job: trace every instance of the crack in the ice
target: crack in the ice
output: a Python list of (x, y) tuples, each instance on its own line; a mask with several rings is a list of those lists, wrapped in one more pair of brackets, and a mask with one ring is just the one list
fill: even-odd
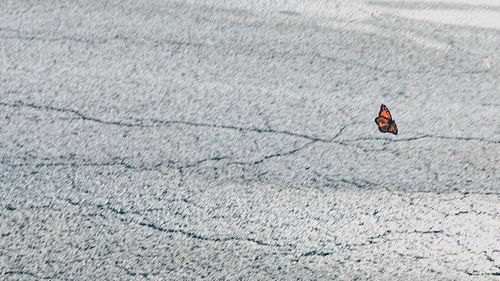
[[(352, 247), (362, 247), (382, 243), (389, 240), (377, 240), (385, 237), (391, 234), (399, 234), (403, 235), (418, 234), (426, 235), (428, 234), (435, 235), (442, 234), (446, 236), (451, 237), (443, 232), (443, 230), (435, 230), (429, 229), (431, 230), (424, 230), (402, 231), (397, 231), (387, 230), (380, 234), (373, 236), (368, 237), (365, 242), (357, 243), (344, 243), (334, 242), (335, 246), (351, 248)], [(320, 250), (312, 250), (301, 254), (301, 256), (323, 256), (321, 257), (332, 255), (336, 252), (332, 252)], [(423, 259), (426, 257), (420, 256), (410, 256), (416, 259)]]
[[(143, 221), (137, 222), (132, 219), (128, 219), (129, 222), (133, 223), (161, 232), (177, 234), (181, 234), (186, 236), (190, 238), (208, 241), (219, 242), (235, 241), (248, 242), (263, 246), (284, 247), (282, 246), (295, 247), (291, 244), (285, 245), (275, 243), (271, 243), (267, 242), (254, 238), (245, 238), (234, 236), (207, 236), (196, 233), (192, 231), (188, 231), (180, 229), (166, 227), (160, 226), (152, 222), (147, 222)], [(113, 206), (108, 203), (102, 204), (93, 204), (87, 203), (86, 206), (94, 207), (100, 210), (104, 210), (106, 209), (113, 213), (121, 217), (123, 222), (123, 215), (127, 215), (129, 212), (121, 208), (117, 208)], [(140, 215), (143, 210), (135, 210), (130, 212), (136, 215)], [(80, 202), (71, 202), (75, 205), (80, 205)]]
[[(372, 237), (369, 237), (366, 242), (358, 243), (344, 243), (334, 242), (335, 246), (343, 248), (348, 248), (363, 247), (377, 244), (380, 242), (374, 241), (373, 241)], [(318, 250), (313, 250), (300, 254), (301, 257), (315, 256), (319, 256), (323, 257), (336, 254), (335, 252)]]
[[(417, 205), (421, 207), (429, 209), (441, 215), (445, 218), (451, 216), (458, 216), (466, 214), (473, 213), (477, 215), (484, 215), (488, 216), (495, 217), (495, 214), (491, 214), (487, 212), (481, 211), (472, 210), (462, 211), (458, 211), (453, 213), (445, 212), (441, 210), (427, 204), (416, 204), (414, 198), (412, 198), (391, 190), (384, 185), (384, 189), (392, 195), (399, 197), (403, 201), (411, 205)], [(441, 199), (441, 201), (461, 200), (465, 198), (470, 194), (493, 195), (500, 195), (497, 193), (492, 193), (470, 192), (464, 192), (460, 198), (456, 198), (448, 200)], [(425, 193), (423, 194), (430, 193), (435, 194), (435, 191), (419, 191), (419, 193)]]
[[(274, 134), (290, 136), (309, 140), (313, 142), (332, 143), (345, 146), (355, 147), (364, 151), (370, 151), (374, 150), (359, 146), (356, 142), (367, 140), (380, 140), (386, 142), (405, 142), (429, 138), (434, 139), (443, 139), (465, 141), (477, 141), (496, 144), (500, 142), (500, 140), (492, 140), (483, 138), (471, 137), (457, 137), (449, 136), (427, 135), (405, 138), (391, 140), (391, 139), (376, 137), (358, 138), (348, 141), (336, 140), (340, 137), (347, 126), (342, 127), (337, 134), (330, 138), (326, 138), (315, 135), (303, 134), (284, 130), (280, 130), (268, 128), (248, 127), (220, 124), (179, 120), (139, 119), (135, 119), (135, 122), (125, 121), (110, 121), (88, 115), (77, 110), (47, 105), (39, 105), (32, 103), (26, 103), (21, 101), (17, 101), (13, 103), (0, 102), (0, 106), (17, 108), (24, 107), (30, 108), (38, 110), (53, 111), (61, 113), (70, 113), (82, 120), (103, 124), (126, 127), (130, 127), (151, 128), (165, 126), (180, 125), (196, 127), (223, 129), (231, 130), (241, 132), (246, 132)], [(376, 151), (390, 151), (384, 149)]]
[(144, 278), (148, 278), (150, 276), (155, 276), (159, 274), (158, 272), (153, 273), (143, 272), (135, 272), (123, 266), (116, 264), (115, 265), (116, 267), (123, 270), (127, 273), (127, 275), (135, 277), (136, 276), (140, 276)]
[(222, 156), (212, 156), (214, 157), (210, 157), (203, 159), (199, 160), (189, 163), (182, 165), (176, 167), (177, 169), (182, 170), (191, 168), (196, 167), (206, 162), (214, 161), (217, 162), (219, 161), (228, 159), (228, 157)]
[[(36, 163), (30, 162), (15, 163), (4, 160), (0, 160), (0, 164), (8, 166), (12, 168), (23, 167), (33, 167), (37, 168), (44, 167), (107, 167), (120, 166), (130, 170), (145, 171), (154, 171), (163, 174), (165, 173), (161, 170), (163, 167), (171, 169), (175, 169), (181, 173), (185, 170), (197, 167), (204, 163), (213, 161), (216, 162), (224, 160), (228, 160), (231, 158), (224, 156), (213, 156), (187, 163), (183, 163), (171, 160), (167, 160), (156, 164), (145, 166), (147, 165), (136, 166), (125, 162), (125, 157), (119, 161), (93, 162), (84, 160), (76, 161), (50, 162), (49, 161)], [(262, 159), (256, 160), (249, 163), (238, 161), (229, 162), (228, 165), (232, 164), (247, 165), (259, 164), (269, 159), (280, 157), (289, 156), (316, 142), (310, 142), (303, 146), (284, 153), (275, 153), (264, 156)], [(44, 159), (48, 161), (53, 159)], [(115, 160), (119, 158), (114, 158)]]
[(500, 275), (500, 270), (500, 266), (497, 266), (494, 259), (489, 255), (488, 255), (486, 251), (475, 251), (464, 244), (459, 240), (454, 240), (457, 245), (469, 253), (476, 255), (482, 254), (485, 258), (488, 261), (492, 263), (492, 266), (499, 270), (498, 272), (479, 272), (475, 270), (471, 272), (467, 270), (464, 272), (470, 275)]
[(428, 259), (428, 257), (426, 257), (419, 255), (404, 254), (396, 251), (393, 252), (395, 253), (402, 257), (406, 257), (411, 258), (415, 260)]
[[(342, 127), (331, 139), (326, 139), (315, 136), (291, 132), (284, 130), (277, 130), (268, 128), (242, 127), (227, 125), (170, 120), (169, 121), (153, 119), (149, 120), (150, 124), (145, 124), (145, 120), (136, 119), (136, 122), (113, 121), (109, 121), (87, 115), (77, 110), (51, 106), (45, 106), (18, 101), (13, 103), (0, 102), (0, 106), (15, 107), (25, 107), (40, 110), (53, 111), (63, 113), (69, 113), (74, 115), (83, 120), (104, 124), (129, 127), (157, 127), (165, 125), (185, 125), (197, 127), (203, 127), (234, 130), (241, 132), (250, 132), (261, 133), (280, 134), (310, 140), (310, 142), (302, 146), (283, 153), (273, 153), (265, 156), (261, 159), (255, 160), (251, 162), (234, 161), (229, 164), (248, 165), (254, 165), (259, 164), (269, 159), (291, 155), (317, 142), (330, 143), (335, 142), (341, 135), (347, 126)], [(141, 167), (135, 167), (122, 161), (121, 163), (114, 162), (102, 163), (83, 163), (79, 164), (73, 163), (41, 163), (36, 166), (58, 166), (71, 165), (75, 166), (79, 165), (84, 166), (111, 166), (120, 165), (132, 169), (137, 169), (154, 170), (160, 167), (162, 163), (151, 168)], [(228, 159), (228, 157), (222, 156), (214, 156), (191, 163), (178, 165), (176, 168), (181, 171), (184, 169), (195, 167), (207, 161), (218, 161)], [(176, 163), (169, 163), (169, 168), (171, 165)], [(18, 164), (21, 166), (26, 164)]]
[(77, 110), (47, 105), (39, 105), (32, 103), (26, 103), (21, 101), (17, 101), (13, 103), (0, 102), (0, 106), (16, 108), (26, 107), (39, 110), (52, 111), (63, 113), (69, 113), (74, 115), (83, 120), (93, 122), (110, 125), (129, 127), (151, 127), (155, 128), (156, 127), (176, 125), (183, 125), (195, 127), (203, 127), (210, 128), (225, 129), (242, 132), (266, 133), (273, 134), (277, 134), (306, 139), (317, 142), (322, 142), (329, 143), (331, 140), (312, 135), (297, 133), (285, 130), (279, 130), (267, 128), (247, 127), (209, 123), (184, 121), (180, 120), (136, 119), (136, 122), (112, 121), (97, 118), (83, 113)]
[(19, 270), (8, 270), (6, 271), (0, 272), (0, 275), (10, 275), (8, 276), (23, 275), (30, 276), (34, 278), (41, 279), (46, 279), (50, 280), (59, 275), (63, 273), (64, 272), (58, 272), (51, 276), (41, 276), (29, 271)]
[(299, 147), (292, 149), (288, 151), (275, 153), (271, 154), (265, 156), (260, 159), (249, 162), (239, 161), (233, 161), (228, 163), (228, 165), (256, 165), (260, 164), (269, 159), (280, 157), (284, 157), (289, 156), (298, 152), (302, 150), (315, 143), (317, 143), (315, 141), (311, 141)]
[(173, 120), (165, 120), (151, 119), (153, 124), (164, 125), (168, 125), (172, 124), (179, 125), (183, 125), (195, 127), (203, 127), (210, 128), (225, 129), (237, 131), (242, 132), (267, 133), (272, 134), (278, 134), (310, 140), (316, 142), (323, 142), (327, 143), (331, 141), (317, 136), (298, 133), (288, 131), (284, 130), (279, 130), (267, 128), (247, 127), (243, 127), (231, 125), (226, 125), (210, 123), (194, 122), (183, 121)]
[(377, 140), (381, 140), (385, 142), (406, 142), (424, 139), (442, 139), (446, 140), (469, 141), (475, 141), (496, 144), (500, 143), (500, 140), (493, 140), (484, 138), (476, 137), (466, 137), (448, 136), (434, 135), (427, 134), (423, 135), (405, 138), (391, 139), (379, 137), (365, 137), (357, 138), (352, 141), (364, 141)]
[[(137, 166), (127, 163), (125, 158), (116, 157), (112, 159), (115, 161), (97, 162), (93, 162), (85, 160), (75, 161), (51, 162), (47, 161), (45, 162), (33, 163), (31, 162), (15, 163), (4, 160), (0, 160), (0, 164), (14, 168), (21, 167), (33, 167), (37, 168), (44, 167), (105, 167), (120, 166), (128, 169), (142, 171), (155, 171), (164, 174), (161, 170), (162, 167), (181, 170), (195, 167), (209, 161), (219, 161), (228, 158), (226, 157), (215, 156), (207, 158), (188, 163), (183, 163), (171, 160), (167, 160), (151, 165), (145, 165)], [(47, 158), (46, 160), (56, 160)]]
[(488, 275), (495, 276), (500, 276), (500, 271), (496, 272), (487, 272), (483, 273), (475, 271), (471, 272), (469, 271), (465, 271), (466, 274), (472, 276), (490, 276)]
[[(453, 213), (451, 215), (456, 216), (464, 215), (474, 213), (472, 214), (479, 215), (484, 215), (488, 216), (495, 217), (495, 215), (487, 212), (481, 211), (472, 210), (469, 210), (465, 211), (460, 211)], [(446, 214), (449, 215), (450, 215), (450, 214)]]
[(323, 256), (321, 257), (328, 256), (334, 254), (333, 252), (326, 252), (315, 250), (311, 250), (313, 251), (309, 251), (302, 254), (301, 256)]
[(89, 121), (103, 124), (119, 126), (130, 127), (147, 127), (144, 125), (135, 123), (119, 121), (109, 121), (93, 117), (85, 114), (77, 110), (66, 108), (56, 107), (49, 105), (39, 105), (32, 103), (26, 103), (21, 101), (17, 101), (13, 103), (0, 102), (0, 106), (15, 108), (30, 108), (38, 110), (52, 111), (62, 113), (68, 113), (72, 114), (81, 119), (85, 121)]
[(336, 186), (340, 183), (343, 183), (352, 185), (358, 188), (363, 188), (369, 186), (375, 186), (379, 184), (372, 182), (365, 180), (354, 178), (348, 179), (344, 178), (339, 175), (333, 175), (333, 179), (330, 175), (325, 175), (321, 174), (316, 171), (312, 171), (312, 173), (319, 177)]
[(215, 236), (206, 236), (193, 232), (180, 229), (171, 228), (165, 227), (160, 226), (150, 222), (138, 222), (139, 225), (147, 227), (156, 231), (163, 232), (167, 233), (180, 234), (184, 235), (190, 238), (202, 240), (206, 241), (221, 242), (231, 241), (248, 242), (263, 246), (268, 246), (281, 247), (284, 245), (269, 243), (258, 239), (252, 238), (245, 238), (233, 236), (223, 236), (219, 237)]
[(421, 234), (442, 234), (445, 232), (442, 230), (427, 230), (423, 231), (419, 230), (415, 230), (414, 233)]

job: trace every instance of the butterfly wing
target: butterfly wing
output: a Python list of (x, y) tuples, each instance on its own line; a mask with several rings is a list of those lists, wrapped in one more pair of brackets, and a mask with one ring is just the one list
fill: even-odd
[(398, 134), (398, 130), (395, 122), (392, 122), (388, 127), (387, 132), (391, 133), (395, 135), (396, 135)]
[[(377, 124), (379, 131), (384, 133), (388, 132), (389, 128), (390, 128), (389, 121), (386, 117), (380, 116), (375, 119), (375, 123)], [(391, 126), (394, 125), (395, 127), (395, 123), (392, 123)]]
[(385, 117), (387, 119), (391, 120), (392, 118), (391, 114), (387, 107), (383, 104), (382, 104), (380, 108), (379, 115), (381, 117)]

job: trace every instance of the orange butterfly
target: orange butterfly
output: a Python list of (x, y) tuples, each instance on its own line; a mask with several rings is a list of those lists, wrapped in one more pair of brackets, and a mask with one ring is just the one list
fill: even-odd
[(392, 118), (391, 114), (387, 107), (383, 104), (382, 104), (380, 108), (379, 115), (375, 120), (375, 122), (377, 125), (380, 132), (387, 133), (391, 133), (395, 135), (399, 134), (398, 133), (398, 130), (395, 122)]

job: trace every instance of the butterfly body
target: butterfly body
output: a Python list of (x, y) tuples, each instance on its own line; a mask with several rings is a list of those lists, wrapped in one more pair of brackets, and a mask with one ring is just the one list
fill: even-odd
[(375, 117), (375, 122), (377, 125), (380, 132), (387, 133), (391, 133), (395, 135), (399, 134), (398, 133), (398, 130), (395, 122), (392, 118), (392, 116), (390, 112), (387, 107), (383, 104), (382, 104), (380, 108), (379, 115), (376, 119)]

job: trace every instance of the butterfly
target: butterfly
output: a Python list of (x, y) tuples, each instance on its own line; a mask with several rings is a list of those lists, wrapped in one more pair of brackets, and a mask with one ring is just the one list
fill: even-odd
[(391, 114), (387, 107), (383, 104), (380, 107), (379, 116), (375, 119), (375, 123), (376, 123), (380, 132), (387, 133), (391, 133), (395, 135), (399, 134), (398, 133), (398, 130), (395, 122), (392, 118)]

